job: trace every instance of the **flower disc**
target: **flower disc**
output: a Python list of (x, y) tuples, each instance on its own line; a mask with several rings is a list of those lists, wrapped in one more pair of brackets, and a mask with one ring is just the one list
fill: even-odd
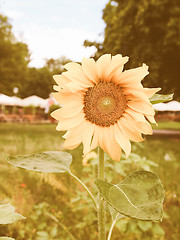
[(93, 87), (88, 88), (88, 89), (85, 94), (84, 99), (84, 108), (83, 108), (85, 115), (86, 120), (87, 120), (100, 126), (106, 127), (116, 123), (117, 121), (122, 115), (127, 107), (125, 96), (122, 91), (122, 88), (118, 85), (112, 82), (101, 82), (99, 83)]

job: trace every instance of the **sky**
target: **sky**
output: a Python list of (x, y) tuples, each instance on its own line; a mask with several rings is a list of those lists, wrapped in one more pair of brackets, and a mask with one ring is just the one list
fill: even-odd
[(95, 51), (95, 47), (87, 48), (83, 47), (83, 42), (87, 39), (91, 41), (102, 41), (105, 24), (102, 18), (103, 10), (108, 1), (109, 0), (0, 0), (0, 13), (8, 16), (13, 27), (13, 32), (18, 40), (27, 43), (31, 54), (31, 59), (30, 66), (41, 67), (45, 64), (45, 59), (53, 58), (57, 58), (64, 56), (74, 61), (81, 61), (83, 57), (90, 57)]

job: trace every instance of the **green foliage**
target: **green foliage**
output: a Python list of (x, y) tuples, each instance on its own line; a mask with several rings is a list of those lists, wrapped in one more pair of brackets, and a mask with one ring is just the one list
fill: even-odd
[[(19, 168), (15, 168), (5, 162), (0, 155), (0, 195), (1, 199), (11, 199), (16, 209), (20, 209), (22, 214), (27, 217), (26, 221), (21, 221), (15, 224), (7, 226), (4, 230), (5, 225), (0, 228), (0, 234), (12, 236), (18, 240), (26, 239), (31, 240), (37, 239), (37, 232), (47, 232), (49, 239), (70, 240), (69, 236), (61, 226), (60, 226), (45, 213), (52, 213), (77, 239), (84, 239), (97, 240), (97, 222), (96, 212), (91, 200), (87, 194), (78, 183), (74, 182), (67, 174), (43, 174), (31, 171), (25, 171)], [(127, 160), (124, 155), (120, 162), (111, 161), (106, 154), (106, 179), (115, 184), (123, 180), (126, 176), (134, 171), (144, 170), (153, 171), (161, 178), (166, 190), (166, 200), (164, 204), (165, 210), (169, 217), (164, 218), (162, 223), (152, 222), (152, 227), (146, 231), (141, 229), (142, 227), (138, 220), (126, 217), (121, 219), (116, 223), (112, 236), (112, 240), (120, 239), (133, 240), (166, 240), (164, 239), (178, 240), (180, 235), (179, 230), (179, 202), (180, 194), (178, 182), (180, 181), (179, 173), (180, 167), (178, 160), (180, 156), (179, 145), (179, 139), (165, 138), (160, 139), (150, 135), (143, 143), (132, 145), (132, 151), (137, 153), (131, 154)], [(12, 124), (0, 124), (0, 151), (4, 152), (8, 155), (20, 155), (48, 150), (56, 151), (62, 148), (60, 134), (55, 129), (55, 125), (45, 124), (40, 125)], [(72, 168), (77, 174), (96, 195), (97, 189), (94, 187), (92, 179), (97, 178), (97, 173), (96, 169), (97, 165), (97, 154), (93, 153), (89, 158), (83, 161), (83, 168), (81, 162), (82, 148), (81, 146), (73, 151), (73, 159)], [(57, 236), (53, 237), (49, 234), (55, 226), (58, 231)], [(112, 217), (107, 212), (107, 231)], [(166, 161), (166, 155), (170, 156)], [(20, 186), (25, 183), (25, 187)]]
[(102, 180), (98, 179), (95, 182), (95, 183), (104, 199), (111, 205), (120, 213), (137, 219), (146, 220), (162, 220), (162, 205), (164, 198), (164, 190), (161, 182), (159, 178), (154, 174), (150, 172), (146, 171), (137, 171), (128, 176), (127, 178), (118, 184), (114, 185)]
[(47, 67), (52, 74), (53, 75), (60, 74), (64, 71), (64, 67), (63, 66), (67, 63), (72, 61), (64, 56), (59, 57), (61, 58), (56, 59), (50, 58), (51, 59), (46, 59), (45, 67)]
[(22, 83), (26, 80), (27, 66), (29, 62), (29, 53), (28, 46), (25, 44), (16, 40), (12, 32), (12, 25), (9, 23), (8, 18), (0, 14), (0, 79), (1, 79), (0, 83), (0, 87), (1, 91), (5, 94), (12, 95), (14, 86), (15, 87), (17, 87), (21, 88)]
[(180, 61), (180, 40), (179, 36), (180, 26), (179, 22), (180, 8), (180, 0), (164, 0), (160, 1), (148, 0), (139, 0), (138, 2), (133, 0), (110, 0), (107, 4), (103, 11), (103, 19), (106, 25), (104, 33), (104, 39), (102, 44), (85, 41), (85, 46), (94, 46), (98, 49), (95, 55), (96, 59), (104, 53), (110, 53), (114, 55), (120, 53), (124, 56), (130, 56), (130, 61), (127, 65), (128, 68), (140, 66), (142, 63), (146, 63), (150, 68), (150, 74), (144, 82), (144, 85), (150, 87), (157, 87), (162, 86), (164, 93), (175, 92), (175, 99), (180, 99), (179, 63)]
[(54, 74), (58, 74), (62, 73), (64, 64), (71, 61), (63, 56), (58, 59), (46, 59), (45, 66), (41, 68), (29, 67), (28, 65), (30, 61), (30, 55), (29, 50), (27, 44), (22, 42), (18, 42), (13, 34), (12, 30), (12, 26), (9, 21), (8, 17), (0, 14), (0, 88), (2, 93), (9, 95), (13, 95), (13, 88), (18, 86), (19, 90), (18, 97), (24, 98), (32, 95), (36, 95), (44, 98), (48, 98), (53, 89), (52, 88), (54, 82), (52, 77)]
[(52, 75), (47, 67), (40, 68), (36, 68), (32, 67), (34, 68), (28, 68), (27, 71), (26, 80), (20, 90), (20, 94), (22, 98), (27, 97), (32, 95), (36, 95), (41, 97), (44, 98), (48, 98), (50, 93), (52, 90), (53, 81), (52, 79)]
[(70, 170), (69, 168), (72, 161), (72, 155), (66, 152), (56, 151), (47, 151), (49, 152), (45, 152), (27, 155), (19, 156), (9, 156), (8, 155), (7, 160), (11, 165), (22, 168), (35, 171), (47, 173), (58, 173), (69, 172)]

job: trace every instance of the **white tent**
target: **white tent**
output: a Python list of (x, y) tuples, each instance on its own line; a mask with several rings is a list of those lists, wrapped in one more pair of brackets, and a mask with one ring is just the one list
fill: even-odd
[(14, 96), (12, 97), (11, 98), (13, 105), (18, 106), (23, 106), (23, 100), (21, 98)]
[(167, 107), (165, 103), (157, 103), (159, 104), (154, 104), (153, 106), (155, 110), (160, 111), (167, 111)]
[(13, 102), (12, 98), (6, 95), (2, 94), (0, 94), (0, 105), (14, 105)]
[(167, 111), (180, 111), (180, 103), (176, 101), (173, 101), (166, 103)]
[(45, 108), (48, 103), (48, 99), (44, 99), (34, 95), (29, 97), (28, 97), (24, 99), (22, 99), (22, 106), (33, 106), (38, 107)]
[(176, 101), (172, 101), (167, 103), (162, 103), (154, 104), (153, 106), (155, 110), (160, 111), (180, 111), (180, 103)]

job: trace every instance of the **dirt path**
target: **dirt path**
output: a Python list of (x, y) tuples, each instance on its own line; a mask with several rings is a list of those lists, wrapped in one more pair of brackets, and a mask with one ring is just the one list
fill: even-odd
[(155, 129), (157, 130), (153, 130), (153, 134), (156, 135), (164, 135), (179, 136), (180, 138), (180, 130), (162, 130), (164, 129), (159, 130)]

